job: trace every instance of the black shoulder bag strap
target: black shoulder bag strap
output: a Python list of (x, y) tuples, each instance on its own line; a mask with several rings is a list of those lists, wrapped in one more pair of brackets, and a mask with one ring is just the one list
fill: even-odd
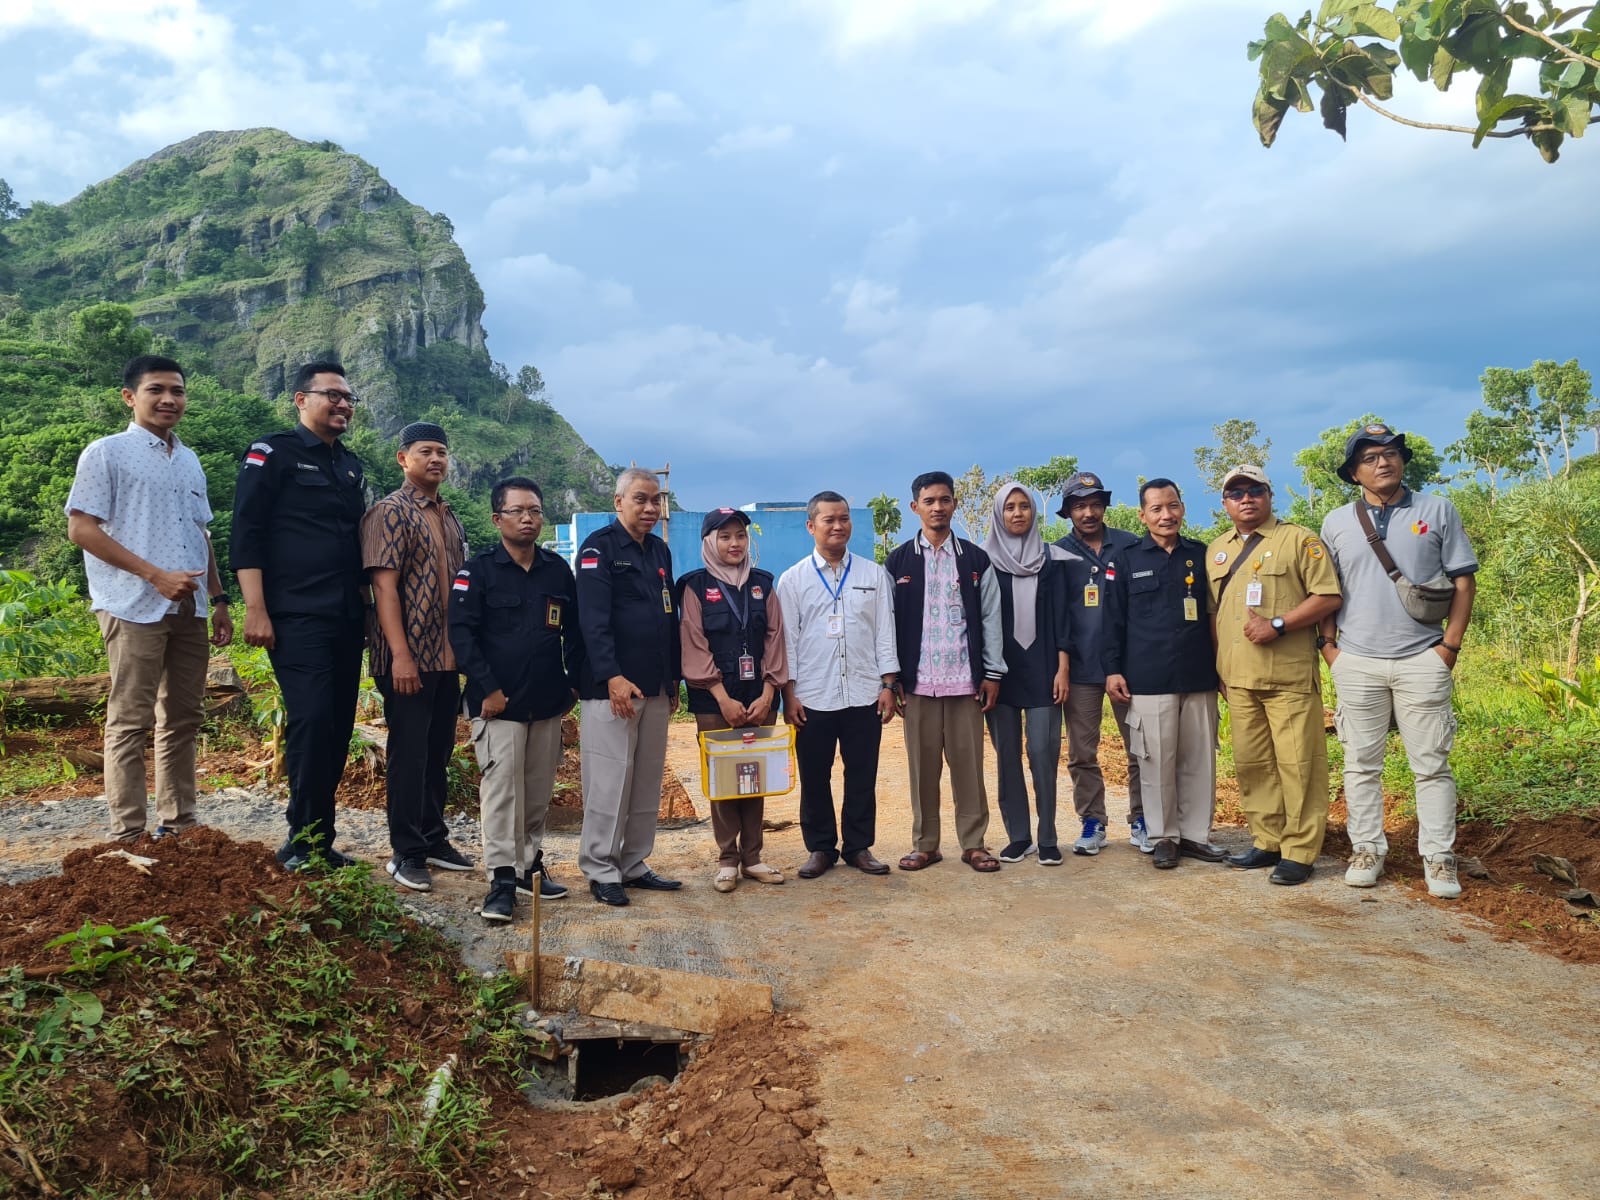
[(1359, 497), (1355, 505), (1359, 522), (1363, 530), (1366, 539), (1391, 581), (1399, 582), (1403, 577), (1384, 544), (1383, 540), (1377, 533), (1366, 504)]
[(1263, 540), (1263, 535), (1255, 531), (1246, 541), (1240, 553), (1224, 576), (1219, 584), (1218, 593), (1219, 602), (1229, 583), (1235, 574), (1254, 548)]

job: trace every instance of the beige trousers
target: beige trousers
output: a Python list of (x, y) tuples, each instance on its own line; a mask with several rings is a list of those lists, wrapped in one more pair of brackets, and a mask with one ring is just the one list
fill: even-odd
[(1128, 719), (1128, 753), (1140, 761), (1145, 820), (1150, 839), (1180, 839), (1203, 843), (1209, 840), (1215, 808), (1216, 755), (1218, 721), (1217, 692), (1132, 696)]
[(1284, 858), (1306, 865), (1314, 864), (1323, 844), (1329, 808), (1328, 767), (1321, 693), (1308, 691), (1260, 690), (1230, 687), (1228, 696), (1236, 778), (1255, 847), (1269, 851), (1278, 850)]
[(196, 736), (204, 716), (204, 695), (209, 652), (207, 622), (194, 614), (194, 600), (190, 596), (180, 611), (151, 624), (124, 621), (103, 611), (97, 612), (110, 666), (111, 684), (107, 700), (104, 736), (105, 781), (109, 813), (109, 835), (116, 840), (133, 840), (146, 828), (148, 797), (144, 756), (147, 737), (154, 730), (155, 797), (159, 824), (177, 830), (196, 825)]
[(581, 701), (581, 761), (584, 810), (578, 865), (592, 883), (619, 883), (644, 873), (646, 857), (653, 851), (659, 813), (670, 709), (668, 696), (663, 694), (633, 701), (634, 717), (616, 718), (607, 699)]
[(532, 867), (541, 848), (555, 777), (562, 759), (560, 715), (542, 721), (472, 720), (473, 747), (480, 770), (480, 819), (484, 867), (491, 878), (495, 867), (514, 867), (519, 875)]
[(913, 816), (913, 849), (930, 853), (939, 850), (941, 835), (941, 784), (944, 762), (949, 764), (957, 834), (961, 850), (983, 848), (990, 815), (983, 771), (984, 722), (981, 706), (973, 696), (932, 697), (906, 694), (904, 720)]

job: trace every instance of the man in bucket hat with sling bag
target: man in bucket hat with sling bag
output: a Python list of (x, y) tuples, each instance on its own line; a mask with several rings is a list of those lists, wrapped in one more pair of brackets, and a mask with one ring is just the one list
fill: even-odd
[(1449, 899), (1460, 895), (1455, 856), (1456, 785), (1448, 761), (1454, 735), (1453, 671), (1471, 615), (1478, 564), (1456, 508), (1445, 498), (1410, 491), (1404, 484), (1405, 465), (1413, 458), (1403, 435), (1378, 422), (1359, 427), (1347, 442), (1339, 477), (1361, 489), (1357, 500), (1327, 515), (1320, 533), (1337, 569), (1345, 599), (1338, 613), (1323, 620), (1319, 644), (1338, 691), (1337, 730), (1345, 752), (1344, 778), (1352, 856), (1344, 881), (1353, 887), (1373, 887), (1383, 870), (1388, 847), (1383, 828), (1382, 767), (1391, 716), (1401, 735), (1415, 780), (1418, 842), (1430, 894)]

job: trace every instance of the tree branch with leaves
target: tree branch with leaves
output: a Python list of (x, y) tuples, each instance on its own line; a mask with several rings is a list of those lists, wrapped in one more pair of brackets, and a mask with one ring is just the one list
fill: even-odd
[[(1314, 17), (1308, 10), (1296, 23), (1280, 12), (1267, 19), (1263, 38), (1248, 44), (1249, 58), (1259, 63), (1260, 84), (1253, 106), (1253, 121), (1264, 147), (1273, 145), (1287, 111), (1320, 112), (1325, 127), (1345, 138), (1348, 107), (1357, 103), (1394, 122), (1411, 127), (1469, 134), (1476, 148), (1487, 138), (1527, 138), (1548, 163), (1557, 161), (1564, 139), (1582, 137), (1600, 101), (1600, 4), (1563, 8), (1544, 0), (1396, 0), (1388, 5), (1351, 0), (1324, 0)], [(1480, 78), (1476, 91), (1476, 127), (1413, 120), (1380, 105), (1393, 99), (1395, 76), (1401, 68), (1447, 92), (1459, 72), (1474, 71)], [(1508, 92), (1513, 72), (1522, 63), (1537, 66), (1537, 94)]]

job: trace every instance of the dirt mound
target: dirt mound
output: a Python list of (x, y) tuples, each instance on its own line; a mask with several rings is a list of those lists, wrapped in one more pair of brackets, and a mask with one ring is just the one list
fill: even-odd
[(523, 1109), (500, 1111), (504, 1140), (496, 1151), (494, 1167), (480, 1181), (508, 1200), (624, 1196), (629, 1200), (749, 1200), (759, 1197), (820, 1197), (832, 1195), (813, 1133), (822, 1124), (814, 1094), (816, 1078), (813, 1063), (796, 1045), (805, 1027), (793, 1018), (766, 1016), (748, 1019), (720, 1032), (702, 1047), (676, 1081), (620, 1100), (613, 1112), (575, 1114)]

